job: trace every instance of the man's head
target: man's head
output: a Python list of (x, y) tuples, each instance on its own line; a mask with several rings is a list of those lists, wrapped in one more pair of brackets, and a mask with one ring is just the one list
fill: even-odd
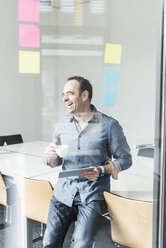
[(88, 91), (89, 95), (88, 97), (90, 102), (91, 102), (92, 97), (93, 93), (93, 89), (91, 84), (90, 81), (80, 76), (72, 76), (74, 77), (70, 77), (66, 80), (68, 81), (73, 80), (77, 80), (79, 83), (80, 87), (79, 91), (80, 89), (80, 96), (82, 92), (86, 90)]
[(89, 108), (91, 99), (92, 99), (92, 86), (88, 80), (78, 76), (74, 76), (69, 78), (68, 78), (66, 83), (62, 94), (64, 103), (67, 108), (68, 112), (71, 113), (75, 114), (80, 113), (85, 111)]

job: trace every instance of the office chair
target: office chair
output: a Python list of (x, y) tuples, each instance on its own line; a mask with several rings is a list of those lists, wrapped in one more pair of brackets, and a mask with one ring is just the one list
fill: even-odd
[(33, 242), (35, 242), (42, 239), (43, 237), (44, 231), (44, 227), (47, 221), (50, 202), (51, 199), (53, 194), (53, 189), (50, 183), (51, 182), (45, 181), (32, 179), (21, 177), (23, 176), (15, 175), (14, 178), (19, 191), (23, 208), (23, 213), (25, 217), (39, 222), (41, 223), (41, 232), (39, 237), (35, 239), (33, 239)]
[(12, 135), (0, 136), (0, 146), (3, 146), (5, 142), (8, 146), (9, 145), (21, 143), (23, 143), (23, 140), (21, 134), (16, 134)]
[(111, 230), (112, 240), (116, 243), (127, 246), (131, 248), (152, 248), (152, 226), (153, 206), (152, 202), (141, 201), (137, 200), (133, 200), (116, 195), (112, 193), (104, 192), (104, 196), (106, 201), (109, 212), (109, 216), (111, 217)]
[[(1, 229), (5, 228), (11, 224), (12, 216), (12, 208), (15, 204), (17, 200), (16, 193), (17, 195), (17, 190), (15, 185), (13, 183), (13, 178), (4, 174), (3, 177), (1, 173), (0, 185), (1, 183), (0, 200), (0, 204), (6, 206), (6, 211), (5, 222), (0, 225), (0, 229)], [(23, 140), (21, 134), (13, 134), (15, 135), (0, 136), (0, 146), (2, 146), (6, 143), (8, 145), (23, 143)]]

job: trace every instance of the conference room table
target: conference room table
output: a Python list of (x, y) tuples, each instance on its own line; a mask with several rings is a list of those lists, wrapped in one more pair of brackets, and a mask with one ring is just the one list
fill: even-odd
[[(52, 185), (54, 187), (57, 181), (59, 174), (62, 170), (62, 166), (54, 167), (47, 166), (43, 163), (43, 159), (45, 152), (45, 148), (51, 143), (43, 141), (32, 141), (13, 145), (4, 146), (0, 148), (0, 169), (1, 173), (10, 176), (14, 176), (15, 173), (23, 177), (49, 181)], [(119, 193), (120, 195), (139, 200), (153, 201), (153, 191), (125, 191), (119, 190), (121, 191), (114, 191), (114, 193)], [(119, 180), (118, 184), (122, 183)], [(120, 173), (126, 173), (125, 172)]]
[[(60, 171), (62, 170), (61, 167), (55, 167), (53, 168), (49, 166), (47, 166), (43, 163), (43, 159), (45, 151), (45, 149), (49, 144), (48, 142), (40, 141), (33, 141), (31, 142), (27, 142), (19, 144), (4, 146), (6, 147), (1, 147), (0, 152), (0, 172), (5, 175), (13, 177), (16, 173), (17, 174), (26, 178), (38, 178), (38, 176), (46, 175), (48, 176), (44, 179), (50, 181), (52, 185), (54, 188), (56, 180), (53, 180), (52, 175), (51, 177), (52, 172), (54, 176), (57, 179)], [(50, 180), (49, 178), (50, 175)]]
[[(62, 170), (61, 166), (59, 167), (53, 167), (47, 166), (43, 164), (43, 160), (45, 149), (50, 143), (42, 141), (33, 141), (12, 145), (4, 146), (0, 148), (0, 172), (5, 175), (12, 177), (17, 174), (26, 178), (30, 178), (38, 180), (42, 180), (49, 181), (52, 185), (54, 187), (58, 179), (59, 174)], [(114, 193), (126, 197), (133, 199), (150, 201), (153, 202), (153, 191), (134, 191), (111, 191)], [(27, 220), (27, 231), (28, 235), (27, 240), (27, 248), (32, 248), (32, 224), (30, 220)]]

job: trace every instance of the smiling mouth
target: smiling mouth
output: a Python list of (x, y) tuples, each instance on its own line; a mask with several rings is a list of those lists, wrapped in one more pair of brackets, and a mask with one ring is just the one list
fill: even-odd
[(68, 107), (72, 106), (74, 104), (67, 104), (69, 105), (65, 105)]

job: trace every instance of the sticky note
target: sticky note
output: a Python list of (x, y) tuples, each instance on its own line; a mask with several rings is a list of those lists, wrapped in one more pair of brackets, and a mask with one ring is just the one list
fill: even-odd
[(104, 70), (103, 81), (103, 85), (106, 86), (108, 85), (113, 86), (117, 86), (119, 79), (120, 72), (120, 68), (112, 67), (105, 67)]
[(39, 48), (40, 46), (40, 30), (39, 26), (35, 25), (23, 24), (19, 24), (19, 46), (22, 47), (30, 47)]
[(23, 73), (38, 74), (40, 73), (40, 52), (36, 51), (25, 51), (21, 50), (20, 52), (19, 50), (19, 73)]
[(76, 26), (82, 26), (83, 24), (83, 5), (82, 0), (76, 0), (75, 5), (75, 9), (76, 11), (75, 16)]
[(122, 45), (116, 44), (106, 43), (105, 48), (105, 53), (104, 62), (107, 63), (120, 64), (121, 62), (121, 61)]
[(111, 88), (103, 88), (102, 93), (101, 106), (114, 106), (116, 102), (118, 91), (117, 89)]
[(37, 22), (38, 24), (39, 20), (39, 0), (18, 0), (18, 19), (19, 21), (32, 22)]

